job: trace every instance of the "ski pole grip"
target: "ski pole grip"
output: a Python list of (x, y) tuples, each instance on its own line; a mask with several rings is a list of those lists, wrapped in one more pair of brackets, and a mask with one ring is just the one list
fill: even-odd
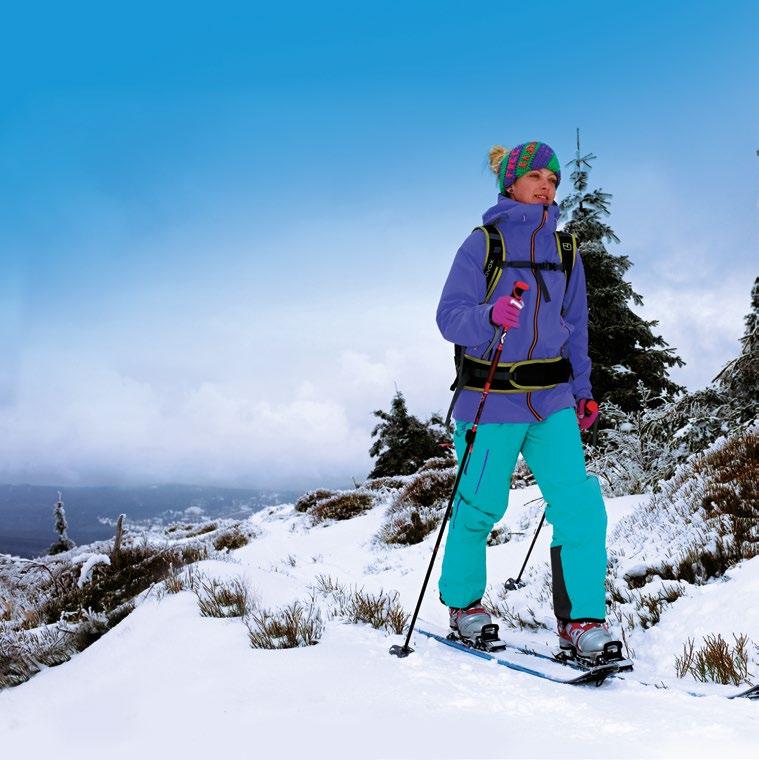
[(529, 285), (522, 281), (517, 281), (514, 285), (511, 295), (517, 299), (521, 299), (522, 294), (528, 290), (529, 290)]

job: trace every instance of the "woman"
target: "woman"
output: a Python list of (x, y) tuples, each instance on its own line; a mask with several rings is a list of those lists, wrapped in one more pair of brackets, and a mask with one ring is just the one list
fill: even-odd
[[(482, 368), (489, 365), (490, 352), (502, 328), (507, 329), (501, 363), (526, 362), (509, 374), (501, 364), (481, 418), (476, 441), (460, 483), (449, 526), (439, 588), (441, 599), (450, 609), (450, 627), (463, 638), (474, 639), (491, 618), (480, 604), (486, 585), (485, 543), (493, 526), (506, 512), (511, 477), (519, 452), (523, 454), (547, 502), (546, 518), (553, 527), (551, 550), (554, 607), (561, 647), (585, 656), (600, 652), (611, 639), (605, 622), (606, 514), (598, 480), (586, 473), (580, 430), (589, 428), (597, 415), (590, 384), (591, 363), (587, 351), (587, 301), (584, 271), (580, 255), (576, 255), (568, 280), (561, 268), (555, 233), (560, 210), (554, 200), (561, 177), (560, 166), (554, 151), (545, 143), (535, 141), (518, 145), (509, 152), (497, 145), (490, 151), (490, 166), (499, 179), (499, 201), (483, 215), (483, 227), (472, 232), (458, 251), (443, 290), (437, 312), (437, 323), (444, 338), (465, 348), (453, 414), (456, 421), (454, 441), (460, 460), (466, 447), (465, 432), (471, 427), (482, 392)], [(486, 296), (487, 279), (483, 271), (488, 236), (497, 241), (499, 232), (506, 249), (506, 262), (494, 291)], [(512, 296), (515, 283), (521, 279), (530, 286), (520, 299)]]

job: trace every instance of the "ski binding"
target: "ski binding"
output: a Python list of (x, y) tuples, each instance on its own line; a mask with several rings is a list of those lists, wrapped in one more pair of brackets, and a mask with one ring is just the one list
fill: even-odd
[(565, 664), (575, 663), (583, 667), (594, 667), (600, 665), (615, 665), (619, 672), (629, 671), (633, 669), (633, 661), (622, 656), (622, 643), (618, 641), (609, 641), (604, 646), (603, 651), (587, 655), (579, 653), (574, 646), (562, 646), (559, 652), (553, 654), (556, 660)]

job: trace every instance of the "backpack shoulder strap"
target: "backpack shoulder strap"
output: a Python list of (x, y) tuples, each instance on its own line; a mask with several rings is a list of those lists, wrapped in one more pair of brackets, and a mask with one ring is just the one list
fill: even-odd
[(486, 291), (483, 303), (488, 302), (496, 288), (506, 262), (506, 248), (504, 238), (496, 225), (489, 224), (474, 228), (482, 230), (485, 235), (486, 249), (483, 265), (483, 273), (486, 279)]
[[(475, 227), (473, 231), (480, 229), (484, 234), (486, 246), (485, 255), (483, 263), (483, 273), (486, 279), (486, 290), (483, 303), (487, 303), (495, 290), (506, 263), (506, 250), (505, 241), (499, 229), (493, 224)], [(463, 367), (465, 347), (457, 344), (454, 349), (454, 357), (456, 368), (456, 378), (450, 388), (454, 393), (445, 421), (445, 427), (448, 429), (454, 405), (464, 385)]]
[(574, 235), (558, 230), (555, 234), (558, 255), (565, 275), (565, 288), (568, 288), (569, 280), (576, 258), (577, 244), (577, 240)]

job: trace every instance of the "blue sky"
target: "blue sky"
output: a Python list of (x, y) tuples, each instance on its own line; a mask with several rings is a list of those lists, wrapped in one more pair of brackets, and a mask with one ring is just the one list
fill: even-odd
[(690, 388), (702, 387), (737, 350), (757, 263), (757, 4), (732, 2), (726, 14), (713, 2), (645, 3), (622, 9), (603, 3), (535, 4), (290, 4), (283, 9), (227, 4), (132, 4), (118, 9), (78, 2), (64, 10), (44, 4), (8, 13), (0, 59), (0, 245), (3, 366), (0, 370), (0, 481), (95, 483), (175, 481), (257, 486), (347, 485), (367, 472), (373, 408), (386, 407), (397, 386), (420, 417), (447, 408), (451, 353), (434, 326), (434, 306), (455, 250), (496, 196), (484, 159), (490, 146), (543, 138), (566, 164), (574, 155), (575, 128), (582, 129), (583, 151), (597, 154), (590, 182), (613, 194), (611, 222), (634, 266), (628, 276), (645, 301), (641, 315), (661, 321), (658, 330), (688, 363), (672, 377)]

